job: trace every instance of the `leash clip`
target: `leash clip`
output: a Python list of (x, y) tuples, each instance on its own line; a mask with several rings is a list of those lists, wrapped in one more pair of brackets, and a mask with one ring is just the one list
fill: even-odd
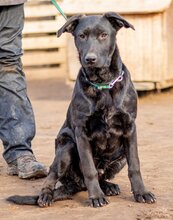
[(109, 86), (110, 89), (113, 88), (116, 82), (119, 82), (123, 80), (124, 71), (122, 69), (122, 71), (121, 75), (117, 76), (119, 77), (117, 78), (110, 83)]

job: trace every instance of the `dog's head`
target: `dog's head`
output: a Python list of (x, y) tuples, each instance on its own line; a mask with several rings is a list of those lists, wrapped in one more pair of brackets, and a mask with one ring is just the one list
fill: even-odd
[(57, 33), (57, 36), (60, 37), (62, 33), (67, 32), (71, 33), (75, 39), (75, 44), (79, 53), (79, 57), (81, 64), (84, 68), (101, 68), (110, 66), (112, 56), (115, 49), (116, 41), (116, 32), (122, 27), (135, 29), (132, 25), (119, 15), (113, 12), (107, 12), (103, 16), (99, 15), (94, 15), (90, 16), (80, 15), (73, 16), (61, 27)]

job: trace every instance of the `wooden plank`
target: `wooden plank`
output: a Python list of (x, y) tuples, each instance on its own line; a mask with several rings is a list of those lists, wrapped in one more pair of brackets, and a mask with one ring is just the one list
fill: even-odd
[(31, 34), (48, 33), (56, 33), (59, 28), (65, 23), (64, 19), (62, 17), (58, 17), (57, 20), (53, 20), (47, 21), (49, 20), (39, 21), (29, 21), (25, 22), (24, 31), (23, 29), (23, 34)]
[(64, 0), (62, 4), (62, 8), (66, 14), (71, 15), (81, 13), (93, 14), (97, 13), (105, 13), (105, 9), (107, 11), (115, 11), (119, 13), (127, 14), (131, 14), (138, 13), (136, 14), (143, 13), (151, 13), (162, 12), (166, 10), (170, 5), (172, 1), (172, 0), (143, 0), (129, 0), (127, 3), (127, 0), (109, 0), (105, 1), (101, 0), (72, 0)]
[(167, 43), (166, 47), (167, 57), (167, 70), (166, 68), (164, 79), (173, 79), (173, 61), (172, 63), (173, 55), (173, 24), (173, 3), (172, 3), (170, 8), (169, 9), (164, 15), (165, 21), (164, 19), (165, 24), (164, 35), (164, 41), (165, 39)]
[(24, 30), (23, 29), (23, 34), (33, 34), (38, 33), (36, 34), (41, 33), (53, 33), (57, 31), (57, 22), (53, 20), (49, 21), (45, 21), (29, 22), (29, 21), (25, 23)]
[[(141, 57), (143, 56), (143, 50), (141, 50), (141, 41), (140, 39), (142, 34), (141, 32), (141, 28), (139, 28), (141, 24), (140, 22), (139, 15), (125, 15), (124, 18), (126, 19), (135, 26), (135, 31), (128, 29), (123, 28), (118, 32), (117, 37), (117, 42), (120, 52), (120, 57), (121, 55), (123, 61), (129, 70), (130, 70), (132, 79), (134, 80), (134, 79), (139, 80), (141, 77), (142, 61)], [(136, 78), (137, 75), (137, 79)]]
[(67, 48), (67, 58), (68, 72), (68, 76), (69, 80), (75, 80), (79, 71), (80, 67), (81, 67), (78, 56), (79, 56), (76, 48), (74, 43), (74, 39), (71, 35), (67, 35), (67, 43), (68, 41)]
[(62, 48), (58, 51), (52, 51), (48, 52), (44, 51), (34, 52), (29, 52), (25, 53), (23, 57), (22, 56), (22, 61), (24, 66), (33, 66), (50, 65), (64, 63), (66, 62), (66, 50), (63, 48)]
[(155, 83), (153, 82), (133, 82), (136, 90), (139, 91), (146, 91), (155, 90), (156, 88), (155, 87)]
[(25, 17), (28, 18), (32, 18), (43, 17), (54, 16), (58, 15), (58, 12), (56, 8), (52, 5), (36, 5), (32, 6), (26, 5), (25, 10)]
[(23, 49), (26, 50), (31, 50), (44, 49), (61, 48), (66, 46), (66, 35), (64, 35), (60, 38), (57, 38), (56, 35), (50, 35), (52, 36), (37, 37), (33, 37), (23, 38)]
[[(64, 67), (66, 60), (66, 52), (65, 48), (66, 44), (66, 35), (63, 35), (59, 40), (56, 36), (57, 30), (65, 23), (64, 19), (60, 16), (56, 8), (51, 4), (50, 0), (44, 1), (46, 0), (29, 0), (25, 6), (25, 14), (26, 20), (24, 29), (23, 34), (24, 34), (23, 43), (23, 47), (25, 51), (24, 55), (22, 58), (23, 63), (25, 72), (27, 76), (27, 78), (32, 79), (44, 79), (49, 78), (62, 77), (66, 71)], [(50, 17), (51, 21), (46, 17)], [(48, 35), (52, 33), (54, 35)]]
[(165, 42), (163, 34), (163, 25), (164, 27), (163, 20), (163, 13), (161, 14), (156, 14), (153, 16), (152, 23), (152, 33), (153, 37), (152, 48), (152, 59), (153, 67), (152, 80), (156, 82), (162, 81), (164, 73), (165, 69), (165, 50), (166, 48), (164, 44), (165, 44)]
[(47, 3), (51, 1), (47, 0), (28, 0), (27, 3), (27, 4), (30, 3), (36, 3), (34, 4), (39, 3), (45, 3), (46, 2)]
[[(26, 4), (27, 5), (33, 5), (40, 4), (38, 5), (45, 4), (53, 4), (49, 1), (51, 0), (28, 0)], [(63, 1), (61, 0), (57, 0), (58, 3)]]
[(157, 83), (156, 84), (156, 89), (159, 89), (157, 90), (168, 88), (173, 86), (173, 79), (167, 80), (161, 79), (163, 80)]
[(40, 79), (44, 80), (54, 78), (61, 78), (65, 76), (67, 71), (66, 72), (66, 68), (64, 68), (64, 65), (60, 65), (60, 67), (53, 67), (49, 68), (51, 67), (37, 68), (33, 69), (25, 67), (24, 66), (24, 71), (26, 75), (27, 80), (35, 80)]
[(161, 80), (163, 74), (165, 70), (164, 68), (165, 66), (164, 62), (165, 58), (165, 54), (163, 45), (164, 43), (162, 31), (163, 27), (162, 17), (162, 13), (160, 14), (134, 15), (125, 15), (124, 17), (131, 23), (135, 26), (135, 32), (128, 29), (121, 29), (117, 35), (118, 43), (120, 49), (120, 53), (124, 62), (127, 66), (131, 72), (132, 80), (139, 81), (153, 81), (155, 82)]
[[(28, 0), (26, 4), (53, 4), (49, 1), (51, 0)], [(58, 4), (62, 3), (63, 0), (56, 0)]]

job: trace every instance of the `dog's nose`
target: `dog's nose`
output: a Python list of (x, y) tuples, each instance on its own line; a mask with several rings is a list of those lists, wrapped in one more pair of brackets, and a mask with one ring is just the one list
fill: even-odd
[(88, 64), (92, 64), (96, 63), (97, 59), (97, 56), (93, 53), (88, 53), (85, 57), (85, 62)]

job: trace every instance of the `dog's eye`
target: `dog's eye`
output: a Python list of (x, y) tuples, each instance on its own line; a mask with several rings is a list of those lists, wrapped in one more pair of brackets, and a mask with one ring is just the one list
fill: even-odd
[(86, 36), (83, 34), (79, 34), (79, 38), (81, 39), (85, 39)]
[(108, 34), (106, 33), (102, 33), (99, 35), (99, 39), (102, 40), (106, 39), (108, 36)]

